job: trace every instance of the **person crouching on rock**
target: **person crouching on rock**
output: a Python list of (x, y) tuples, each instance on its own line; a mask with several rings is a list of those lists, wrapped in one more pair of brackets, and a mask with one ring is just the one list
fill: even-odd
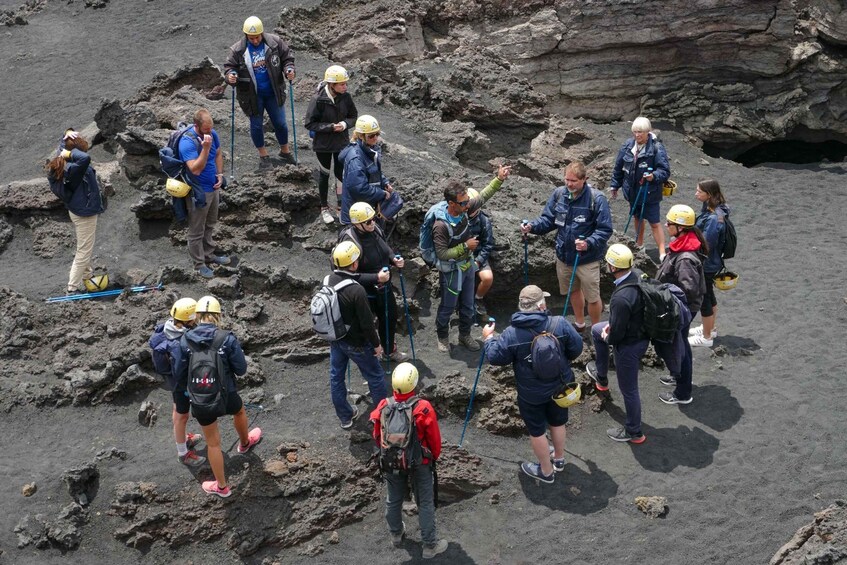
[(84, 291), (83, 280), (91, 277), (93, 273), (91, 262), (95, 241), (97, 218), (105, 209), (95, 170), (91, 165), (91, 158), (88, 154), (89, 144), (72, 127), (64, 131), (56, 156), (49, 160), (45, 166), (52, 192), (57, 195), (66, 207), (74, 227), (76, 238), (76, 250), (67, 285), (67, 294), (75, 294)]
[(195, 467), (204, 463), (207, 459), (196, 454), (193, 448), (203, 437), (199, 434), (186, 433), (190, 404), (186, 389), (175, 377), (173, 362), (178, 355), (179, 343), (184, 333), (195, 326), (195, 318), (196, 300), (187, 297), (176, 300), (170, 311), (171, 318), (164, 323), (157, 325), (148, 342), (152, 352), (152, 359), (155, 370), (165, 378), (167, 388), (172, 391), (173, 403), (172, 417), (174, 438), (176, 443), (179, 461), (188, 466)]
[(383, 231), (376, 222), (374, 209), (367, 203), (359, 202), (350, 207), (349, 215), (353, 225), (343, 229), (338, 240), (354, 242), (361, 251), (358, 263), (358, 281), (365, 289), (372, 312), (378, 319), (377, 329), (380, 335), (380, 340), (386, 356), (395, 362), (403, 362), (408, 358), (407, 354), (398, 350), (395, 339), (397, 320), (397, 307), (396, 298), (392, 284), (390, 271), (383, 267), (394, 266), (401, 270), (404, 266), (404, 259), (396, 257), (395, 253), (388, 244)]
[(349, 278), (355, 283), (338, 288), (338, 301), (342, 319), (348, 330), (344, 336), (330, 343), (330, 376), (331, 398), (342, 429), (347, 430), (351, 429), (354, 421), (359, 415), (358, 407), (350, 405), (347, 398), (348, 393), (345, 381), (345, 373), (351, 360), (357, 365), (368, 384), (372, 401), (377, 404), (386, 397), (385, 374), (379, 360), (384, 353), (369, 305), (366, 291), (361, 284), (355, 282), (361, 254), (359, 247), (351, 241), (342, 241), (333, 249), (332, 258), (335, 269), (328, 277), (328, 285), (334, 286)]
[[(435, 518), (435, 466), (441, 452), (441, 435), (435, 411), (429, 401), (416, 397), (415, 392), (419, 378), (418, 370), (409, 362), (397, 366), (392, 374), (393, 396), (380, 401), (369, 417), (373, 425), (373, 436), (379, 449), (379, 461), (382, 474), (387, 486), (385, 517), (391, 534), (394, 547), (401, 547), (405, 534), (405, 525), (402, 519), (402, 507), (410, 480), (415, 494), (423, 548), (422, 559), (429, 559), (445, 551), (449, 545), (446, 540), (437, 538)], [(392, 439), (382, 433), (384, 429), (393, 430)], [(401, 410), (411, 410), (411, 418), (402, 414)], [(395, 445), (408, 443), (408, 449), (401, 449)], [(398, 421), (402, 424), (397, 428), (393, 424)]]
[[(545, 299), (551, 295), (533, 284), (522, 288), (519, 299), (519, 311), (511, 316), (511, 326), (495, 339), (493, 323), (484, 326), (482, 331), (489, 363), (500, 366), (512, 363), (518, 392), (518, 407), (531, 438), (531, 446), (540, 463), (522, 462), (521, 469), (524, 473), (545, 483), (554, 483), (555, 473), (564, 471), (564, 450), (569, 409), (560, 407), (552, 398), (561, 389), (563, 384), (572, 382), (574, 378), (569, 362), (577, 358), (583, 350), (583, 339), (564, 317), (549, 315)], [(553, 339), (546, 345), (535, 338), (546, 333)], [(545, 434), (548, 429), (553, 443), (551, 451)], [(551, 355), (538, 355), (544, 351), (549, 351)]]
[[(206, 493), (225, 498), (231, 496), (231, 490), (226, 481), (223, 454), (221, 448), (217, 417), (212, 413), (231, 415), (239, 438), (238, 453), (246, 455), (262, 438), (262, 430), (257, 427), (248, 431), (248, 419), (241, 399), (237, 392), (235, 376), (245, 375), (247, 368), (246, 359), (239, 341), (231, 332), (219, 328), (221, 321), (221, 306), (219, 301), (210, 295), (198, 299), (196, 308), (197, 326), (189, 331), (181, 338), (180, 345), (174, 364), (174, 371), (181, 386), (185, 386), (192, 401), (192, 413), (200, 424), (208, 447), (207, 454), (215, 480), (203, 482), (201, 486)], [(205, 411), (201, 415), (199, 399), (204, 386), (210, 388), (216, 383), (222, 389), (223, 395), (217, 395), (218, 399), (223, 401), (218, 412)]]

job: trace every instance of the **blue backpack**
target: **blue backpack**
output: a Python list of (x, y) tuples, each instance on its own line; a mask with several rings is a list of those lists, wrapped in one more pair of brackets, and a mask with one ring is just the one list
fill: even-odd
[(161, 170), (170, 178), (178, 178), (195, 188), (196, 184), (193, 177), (187, 168), (179, 153), (179, 143), (183, 136), (187, 134), (189, 138), (193, 139), (198, 148), (198, 152), (201, 151), (201, 144), (196, 134), (193, 133), (193, 125), (182, 122), (178, 122), (176, 130), (170, 134), (167, 144), (159, 152)]
[[(439, 263), (434, 249), (433, 232), (434, 223), (436, 219), (441, 219), (446, 220), (447, 210), (447, 201), (442, 201), (430, 207), (425, 216), (423, 224), (421, 226), (419, 236), (419, 247), (423, 259), (429, 267), (436, 267)], [(446, 222), (451, 239), (452, 237), (452, 227), (449, 222)]]
[(544, 331), (535, 335), (532, 341), (529, 359), (534, 374), (541, 382), (552, 382), (560, 379), (567, 362), (562, 347), (560, 340), (555, 334), (554, 329), (557, 324), (559, 317), (551, 316)]

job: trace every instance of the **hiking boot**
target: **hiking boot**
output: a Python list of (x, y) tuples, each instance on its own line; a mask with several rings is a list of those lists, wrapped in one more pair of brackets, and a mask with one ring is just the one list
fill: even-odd
[(479, 351), (481, 347), (478, 341), (469, 335), (462, 336), (460, 335), (458, 340), (459, 344), (463, 346), (470, 351), (474, 352)]
[(296, 165), (295, 159), (291, 153), (284, 153), (281, 151), (277, 154), (284, 164), (292, 165)]
[(201, 484), (202, 489), (208, 494), (216, 495), (222, 498), (227, 498), (232, 494), (231, 489), (227, 486), (223, 488), (220, 488), (216, 480), (212, 480), (210, 481), (206, 481)]
[(430, 559), (442, 553), (447, 550), (449, 544), (446, 540), (442, 539), (432, 546), (424, 546), (422, 554), (422, 559)]
[(596, 390), (601, 392), (605, 392), (609, 390), (608, 381), (607, 377), (600, 377), (597, 373), (596, 364), (593, 360), (586, 365), (586, 371), (588, 375), (592, 380), (594, 384)]
[(575, 322), (574, 321), (573, 326), (577, 332), (577, 333), (582, 334), (586, 329), (590, 327), (587, 323), (584, 322), (580, 325)]
[(552, 445), (548, 445), (549, 450), (550, 454), (550, 459), (553, 466), (554, 472), (563, 472), (565, 465), (565, 460), (563, 456), (561, 459), (554, 458), (555, 449)]
[(214, 273), (212, 269), (205, 265), (204, 265), (196, 269), (196, 273), (202, 277), (208, 279), (214, 278)]
[(241, 454), (245, 454), (249, 452), (252, 448), (260, 442), (262, 438), (262, 429), (257, 427), (249, 431), (248, 436), (248, 444), (245, 446), (240, 443), (240, 441), (236, 451)]
[(405, 537), (405, 523), (401, 521), (402, 527), (400, 532), (396, 534), (394, 533), (391, 534), (392, 538), (392, 543), (395, 548), (398, 548), (402, 546), (403, 541)]
[(481, 321), (487, 321), (488, 315), (487, 310), (484, 304), (481, 299), (477, 299), (476, 304), (476, 314)]
[(642, 444), (646, 439), (643, 433), (635, 434), (631, 434), (621, 427), (622, 428), (611, 428), (607, 430), (608, 437), (613, 440), (619, 442), (629, 442), (635, 444)]
[(693, 397), (689, 397), (689, 399), (685, 400), (681, 400), (677, 398), (673, 392), (664, 391), (657, 394), (661, 401), (666, 404), (689, 404), (693, 401)]
[(214, 256), (207, 262), (212, 263), (219, 265), (230, 265), (231, 261), (230, 257), (223, 255), (219, 256)]
[(70, 289), (65, 291), (65, 296), (73, 296), (83, 294), (85, 292), (78, 289), (74, 289), (72, 290)]
[(273, 166), (273, 164), (269, 155), (264, 155), (266, 156), (260, 156), (259, 159), (259, 168), (262, 169), (267, 169)]
[[(689, 329), (689, 336), (703, 336), (703, 324), (699, 325), (699, 326)], [(713, 339), (717, 337), (717, 331), (713, 328), (711, 332), (710, 339), (714, 340)]]
[(178, 457), (181, 463), (187, 466), (192, 467), (196, 467), (201, 465), (206, 462), (206, 458), (198, 455), (196, 453), (194, 450), (190, 450), (184, 455)]
[(438, 351), (446, 353), (450, 351), (450, 347), (449, 338), (447, 337), (442, 338), (438, 336), (437, 343)]
[(406, 353), (399, 351), (396, 347), (393, 352), (389, 356), (390, 360), (396, 363), (401, 363), (408, 360), (409, 356)]
[(325, 224), (330, 225), (334, 223), (335, 219), (332, 214), (328, 208), (321, 208), (321, 219)]
[(670, 375), (664, 375), (659, 378), (659, 382), (664, 385), (667, 386), (676, 386), (676, 379), (674, 376)]
[(540, 465), (536, 463), (524, 462), (521, 465), (521, 470), (527, 475), (548, 484), (554, 483), (555, 478), (555, 472), (549, 475), (545, 475), (542, 473)]
[(698, 336), (689, 336), (688, 340), (691, 347), (713, 347), (713, 339), (706, 339), (704, 336), (700, 335)]
[(203, 436), (200, 434), (186, 433), (186, 445), (188, 449), (192, 449), (202, 441), (203, 441)]
[(342, 429), (347, 430), (351, 429), (355, 420), (359, 417), (360, 413), (358, 407), (354, 406), (353, 409), (353, 413), (349, 421), (340, 423), (340, 426)]

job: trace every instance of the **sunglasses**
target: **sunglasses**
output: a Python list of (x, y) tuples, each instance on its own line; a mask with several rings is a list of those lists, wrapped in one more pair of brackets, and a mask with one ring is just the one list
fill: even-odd
[(365, 135), (366, 139), (374, 139), (378, 138), (380, 134), (378, 133), (374, 133), (370, 134), (367, 134)]
[(375, 219), (373, 218), (370, 219), (363, 222), (361, 222), (365, 225), (370, 225), (375, 223)]
[(453, 201), (457, 204), (463, 208), (469, 207), (470, 199), (467, 200), (461, 201)]

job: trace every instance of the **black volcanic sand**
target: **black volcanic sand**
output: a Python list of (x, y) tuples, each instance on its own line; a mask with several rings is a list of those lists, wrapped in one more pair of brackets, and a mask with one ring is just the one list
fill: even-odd
[[(527, 438), (498, 437), (470, 425), (464, 447), (486, 458), (487, 471), (502, 482), (473, 498), (438, 509), (439, 534), (451, 541), (444, 563), (764, 563), (817, 511), (843, 495), (847, 478), (843, 418), (845, 296), (843, 264), (845, 188), (844, 175), (801, 167), (744, 168), (733, 162), (706, 157), (674, 132), (663, 133), (680, 193), (662, 204), (663, 213), (672, 203), (694, 204), (695, 179), (713, 175), (726, 189), (739, 235), (739, 252), (731, 267), (742, 275), (737, 290), (719, 294), (720, 357), (705, 349), (695, 349), (694, 403), (684, 407), (667, 407), (656, 399), (661, 371), (647, 368), (641, 375), (645, 445), (614, 445), (604, 431), (622, 417), (620, 397), (610, 411), (593, 414), (586, 404), (577, 408), (582, 426), (570, 434), (566, 467), (553, 485), (540, 485), (519, 473), (518, 462), (532, 456)], [(166, 492), (190, 489), (203, 497), (191, 472), (177, 463), (169, 423), (169, 393), (155, 388), (97, 407), (8, 407), (0, 416), (3, 456), (0, 460), (0, 563), (175, 563), (308, 562), (296, 549), (266, 548), (242, 560), (227, 547), (226, 538), (170, 549), (154, 542), (148, 552), (129, 548), (111, 534), (128, 523), (107, 513), (117, 482), (150, 481)], [(0, 184), (39, 176), (40, 163), (64, 126), (90, 123), (101, 98), (129, 97), (156, 74), (209, 55), (219, 64), (250, 9), (271, 23), (277, 8), (263, 3), (233, 7), (226, 3), (203, 5), (205, 12), (186, 2), (114, 2), (102, 10), (83, 9), (83, 3), (51, 3), (26, 26), (6, 28), (0, 36), (0, 51), (6, 54), (8, 76), (0, 102)], [(345, 458), (354, 450), (332, 414), (327, 383), (328, 360), (303, 367), (254, 358), (265, 368), (265, 411), (258, 422), (267, 435), (256, 455), (268, 459), (282, 441), (303, 440)], [(100, 461), (100, 486), (79, 549), (63, 554), (57, 550), (18, 549), (14, 526), (26, 515), (55, 516), (70, 500), (60, 477), (63, 471), (91, 460), (98, 451), (114, 446), (127, 452), (129, 458)], [(146, 234), (128, 208), (138, 197), (125, 180), (117, 179), (118, 194), (98, 226), (97, 261), (116, 271), (137, 267), (153, 271), (158, 263), (189, 264), (185, 248), (172, 246), (166, 234)], [(33, 255), (28, 231), (19, 226), (0, 263), (2, 284), (33, 300), (62, 291), (72, 257), (69, 249), (46, 261)], [(382, 515), (381, 500), (364, 520), (339, 529), (339, 544), (326, 543), (314, 563), (348, 563), (353, 559), (376, 563), (412, 562), (421, 556), (418, 544), (392, 549)], [(415, 345), (419, 355), (433, 376), (461, 369), (472, 380), (478, 355), (454, 350), (451, 360), (435, 351), (433, 316), (425, 317)], [(325, 254), (300, 252), (295, 258), (283, 252), (250, 258), (254, 264), (288, 264), (310, 278), (320, 276)], [(411, 146), (415, 139), (400, 113), (357, 98), (360, 111), (377, 114), (390, 138)], [(635, 496), (666, 496), (670, 510), (666, 518), (650, 520), (633, 505)], [(627, 125), (583, 125), (613, 150), (627, 134)], [(403, 160), (389, 156), (384, 163), (389, 176), (425, 179), (441, 171), (404, 168)], [(159, 421), (152, 429), (137, 425), (137, 407), (143, 398), (160, 404)], [(239, 114), (238, 166), (250, 167), (256, 157), (246, 135), (246, 119)], [(462, 419), (449, 415), (441, 420), (445, 443), (458, 442)], [(319, 72), (328, 62), (299, 54), (300, 71)], [(96, 308), (89, 308), (78, 324), (102, 332)], [(7, 391), (30, 376), (2, 371), (0, 382)], [(205, 293), (200, 282), (170, 287), (191, 297)], [(612, 207), (617, 229), (625, 222), (625, 207), (618, 201)], [(223, 444), (227, 448), (236, 437), (229, 422), (222, 422)], [(29, 499), (20, 495), (23, 483), (36, 481), (39, 491)], [(415, 517), (405, 517), (412, 539), (419, 539)], [(511, 309), (504, 302), (495, 313), (505, 322)], [(165, 35), (170, 26), (186, 23), (189, 30)], [(220, 124), (221, 138), (229, 140), (228, 124)], [(271, 399), (280, 392), (288, 396), (277, 406)], [(360, 379), (354, 377), (354, 391), (365, 392)], [(307, 100), (297, 100), (299, 122)], [(95, 159), (113, 159), (99, 147)], [(300, 158), (311, 164), (315, 156), (304, 152)], [(242, 471), (235, 457), (229, 471)], [(533, 189), (545, 194), (551, 187), (538, 185)]]

